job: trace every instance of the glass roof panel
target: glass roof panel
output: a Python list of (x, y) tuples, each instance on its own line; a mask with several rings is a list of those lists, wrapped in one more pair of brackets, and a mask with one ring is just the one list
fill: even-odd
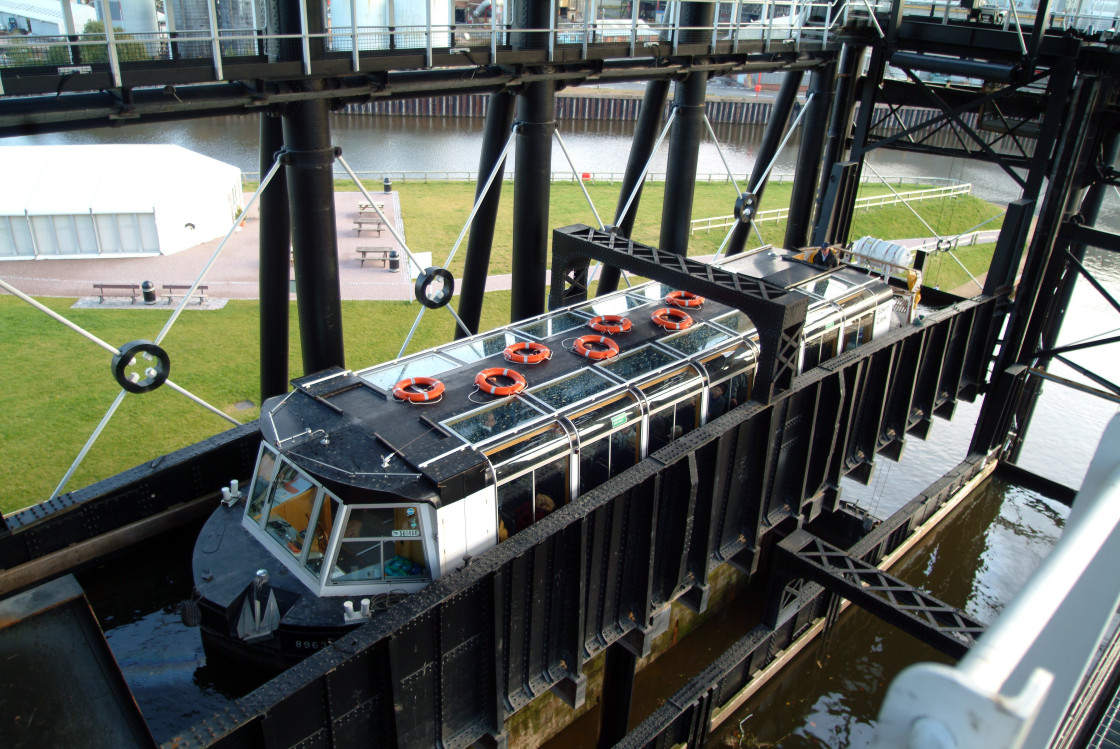
[(649, 345), (643, 347), (602, 362), (598, 366), (609, 371), (614, 375), (628, 382), (671, 363), (678, 361), (678, 357)]
[(456, 367), (458, 363), (449, 358), (433, 352), (404, 361), (397, 362), (357, 373), (361, 377), (368, 382), (384, 391), (391, 391), (396, 383), (406, 378), (421, 376), (432, 377)]
[(741, 311), (737, 310), (713, 319), (712, 321), (739, 333), (747, 333), (753, 331), (755, 327), (746, 314)]
[(527, 334), (538, 339), (543, 339), (551, 337), (580, 326), (586, 325), (588, 318), (569, 312), (565, 312), (516, 328), (517, 332)]
[(442, 349), (446, 353), (451, 355), (465, 363), (472, 363), (478, 360), (502, 353), (506, 347), (514, 343), (528, 341), (529, 339), (523, 336), (519, 336), (510, 331), (503, 331), (496, 334), (449, 346)]
[(665, 296), (674, 289), (670, 286), (656, 282), (650, 282), (642, 286), (627, 290), (627, 293), (637, 296), (647, 301), (663, 301)]
[(546, 403), (554, 410), (559, 410), (569, 405), (601, 393), (613, 384), (605, 376), (591, 369), (584, 369), (527, 391), (535, 397)]
[(685, 356), (689, 356), (715, 347), (724, 342), (732, 339), (731, 335), (705, 323), (700, 323), (680, 332), (660, 340), (660, 342)]
[(575, 309), (592, 317), (603, 315), (627, 315), (630, 310), (648, 305), (650, 300), (624, 294), (594, 300)]
[(481, 442), (493, 436), (516, 429), (538, 418), (543, 414), (522, 399), (515, 398), (510, 400), (503, 401), (465, 416), (443, 422), (448, 427), (472, 444)]

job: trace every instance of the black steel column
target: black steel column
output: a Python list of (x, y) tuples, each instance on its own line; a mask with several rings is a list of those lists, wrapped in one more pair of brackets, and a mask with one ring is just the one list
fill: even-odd
[(615, 642), (606, 649), (602, 690), (600, 702), (600, 729), (598, 743), (599, 749), (606, 749), (614, 746), (626, 736), (631, 709), (635, 674), (638, 657), (620, 642)]
[[(524, 84), (518, 95), (517, 108), (518, 135), (515, 158), (511, 321), (518, 321), (544, 312), (549, 232), (548, 222), (551, 179), (551, 158), (555, 113), (555, 84), (549, 80)], [(516, 29), (550, 29), (550, 3), (523, 1), (511, 6)], [(544, 49), (548, 43), (547, 36), (539, 33), (513, 33), (514, 46), (520, 49)]]
[[(769, 176), (766, 170), (776, 156), (790, 118), (803, 78), (803, 70), (791, 70), (786, 73), (774, 103), (772, 111), (757, 152), (747, 192), (754, 195), (756, 208), (760, 204)], [(727, 256), (743, 252), (751, 228), (751, 223), (740, 222), (735, 224), (726, 251)]]
[[(1080, 274), (1071, 262), (1066, 260), (1056, 272), (1063, 274), (1053, 303), (1053, 313), (1043, 321), (1040, 339), (1040, 349), (1047, 350), (1055, 348), (1059, 334)], [(1108, 185), (1102, 181), (1096, 181), (1086, 193), (1078, 215), (1079, 222), (1085, 226), (1094, 227), (1098, 219)], [(1042, 381), (1038, 378), (1029, 378), (1026, 383), (1023, 401), (1030, 404), (1021, 422), (1019, 432), (1024, 436), (1028, 433), (1035, 403), (1041, 393)], [(1100, 153), (1098, 169), (1112, 169), (1120, 152), (1120, 134), (1113, 132), (1106, 135)], [(1069, 245), (1069, 254), (1079, 263), (1083, 263), (1088, 246), (1080, 241)], [(1017, 462), (1024, 440), (1020, 438), (1013, 444), (1009, 458), (1011, 462)], [(1038, 358), (1037, 367), (1048, 369), (1051, 357), (1047, 356)]]
[[(651, 155), (661, 128), (661, 122), (670, 85), (669, 80), (653, 80), (648, 82), (638, 117), (613, 223), (617, 226), (620, 235), (630, 238), (644, 185), (641, 175)], [(617, 290), (621, 272), (616, 268), (604, 265), (600, 274), (597, 295), (607, 294)], [(626, 216), (620, 216), (630, 197), (637, 190)]]
[[(259, 228), (260, 370), (261, 402), (270, 397), (285, 393), (288, 389), (290, 269), (290, 223), (287, 188), (284, 172), (280, 170), (259, 196)], [(262, 179), (266, 176), (283, 147), (282, 118), (272, 114), (260, 114), (260, 174)]]
[[(478, 332), (492, 247), (496, 219), (500, 200), (504, 171), (504, 163), (498, 170), (486, 196), (481, 202), (471, 225), (460, 288), (458, 312), (460, 318), (472, 333)], [(509, 137), (514, 113), (514, 96), (504, 92), (490, 94), (481, 151), (475, 201), (479, 197)], [(456, 338), (467, 337), (463, 330), (456, 326)]]
[[(862, 91), (859, 112), (852, 138), (850, 160), (856, 162), (858, 166), (851, 178), (854, 183), (853, 188), (858, 187), (866, 155), (868, 138), (872, 124), (875, 120), (875, 109), (876, 95), (882, 83), (886, 65), (886, 57), (881, 47), (874, 47), (872, 51), (871, 57), (866, 75), (862, 78)], [(845, 199), (848, 204), (844, 206), (835, 205), (829, 210), (838, 211), (843, 220), (837, 220), (831, 228), (833, 241), (847, 242), (851, 228), (851, 217), (858, 189), (847, 190)], [(829, 175), (830, 180), (840, 177), (844, 167), (838, 164), (833, 167), (833, 174)]]
[(813, 71), (811, 76), (810, 91), (812, 98), (808, 105), (809, 109), (802, 121), (802, 135), (792, 189), (784, 243), (785, 248), (794, 249), (805, 246), (808, 242), (814, 202), (814, 194), (818, 187), (824, 143), (829, 115), (836, 69), (836, 64), (834, 60), (826, 65)]
[(1096, 110), (1102, 86), (1097, 78), (1081, 78), (1074, 91), (1071, 105), (1064, 119), (1065, 127), (1050, 169), (1048, 189), (1040, 212), (1021, 281), (1016, 292), (1015, 302), (993, 371), (993, 388), (985, 397), (973, 437), (971, 451), (984, 453), (1004, 443), (1014, 429), (1016, 441), (1025, 436), (1021, 429), (1034, 405), (1034, 399), (1023, 399), (1023, 375), (1010, 375), (1013, 364), (1029, 364), (1038, 348), (1044, 327), (1056, 323), (1048, 319), (1056, 314), (1053, 303), (1055, 296), (1044, 292), (1057, 287), (1059, 263), (1054, 256), (1060, 230), (1069, 208), (1070, 197), (1085, 181), (1085, 162), (1083, 150), (1090, 133), (1098, 126), (1101, 115)]
[[(682, 81), (677, 82), (674, 103), (676, 118), (671, 132), (659, 244), (661, 250), (686, 256), (691, 227), (691, 215), (694, 195), (699, 144), (706, 129), (704, 125), (706, 84), (708, 77), (705, 71), (689, 73)], [(714, 4), (696, 2), (682, 4), (680, 27), (711, 28), (714, 16)], [(683, 42), (703, 41), (692, 37), (702, 33), (698, 31), (681, 32)]]
[[(313, 99), (290, 104), (285, 111), (283, 121), (288, 193), (292, 208), (291, 225), (296, 288), (304, 370), (309, 373), (333, 366), (344, 366), (344, 355), (333, 180), (333, 164), (336, 154), (330, 143), (328, 99)], [(307, 84), (321, 86), (318, 81)]]
[(855, 81), (859, 73), (859, 64), (863, 56), (863, 48), (845, 44), (840, 56), (828, 132), (821, 162), (821, 184), (816, 203), (816, 215), (811, 244), (816, 245), (831, 239), (827, 234), (833, 206), (826, 207), (825, 200), (827, 180), (831, 177), (835, 164), (843, 159), (854, 116)]

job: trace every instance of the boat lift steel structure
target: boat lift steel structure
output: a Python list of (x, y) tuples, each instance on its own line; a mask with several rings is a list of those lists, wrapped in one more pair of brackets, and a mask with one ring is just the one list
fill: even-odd
[[(338, 747), (378, 734), (391, 746), (505, 739), (505, 719), (548, 690), (575, 706), (586, 698), (582, 664), (600, 651), (631, 654), (609, 661), (621, 686), (604, 694), (610, 712), (628, 716), (634, 660), (667, 625), (670, 602), (706, 609), (709, 574), (722, 563), (756, 574), (773, 544), (801, 527), (824, 522), (834, 531), (849, 521), (836, 493), (842, 474), (867, 480), (876, 454), (898, 457), (906, 434), (924, 436), (934, 415), (951, 415), (956, 398), (988, 393), (969, 459), (871, 534), (854, 533), (846, 556), (875, 564), (963, 485), (991, 470), (995, 458), (1013, 459), (1030, 417), (1045, 361), (1071, 352), (1054, 343), (1075, 277), (1089, 274), (1080, 260), (1085, 244), (1116, 251), (1120, 240), (1092, 227), (1103, 188), (1116, 184), (1115, 56), (1111, 49), (1073, 35), (1046, 34), (1047, 2), (1027, 29), (903, 17), (901, 1), (874, 17), (845, 16), (842, 36), (829, 16), (815, 34), (800, 32), (794, 50), (722, 36), (712, 3), (690, 3), (674, 29), (671, 54), (639, 55), (634, 43), (564, 46), (542, 3), (511, 2), (510, 45), (462, 52), (427, 48), (331, 58), (299, 3), (282, 3), (275, 32), (292, 35), (273, 60), (212, 60), (215, 69), (116, 64), (81, 75), (41, 70), (15, 79), (4, 74), (0, 133), (46, 132), (128, 121), (161, 121), (216, 114), (260, 113), (262, 163), (282, 145), (288, 151), (287, 184), (262, 194), (262, 209), (277, 223), (288, 205), (304, 339), (316, 340), (303, 354), (306, 371), (343, 363), (335, 254), (315, 238), (333, 233), (333, 221), (304, 208), (331, 203), (329, 110), (352, 102), (460, 92), (489, 93), (488, 142), (509, 131), (513, 108), (529, 129), (516, 166), (515, 319), (542, 309), (548, 181), (539, 164), (550, 143), (555, 86), (610, 79), (649, 81), (613, 233), (588, 231), (591, 246), (618, 245), (631, 229), (641, 181), (671, 79), (679, 82), (677, 105), (694, 118), (704, 100), (699, 80), (734, 70), (790, 71), (762, 150), (776, 154), (804, 69), (812, 72), (816, 107), (802, 133), (802, 152), (823, 179), (802, 178), (788, 236), (843, 242), (850, 232), (853, 201), (865, 154), (880, 146), (996, 161), (1023, 187), (1023, 197), (1010, 206), (982, 295), (952, 303), (923, 321), (795, 377), (779, 355), (763, 398), (699, 429), (421, 593), (332, 648), (184, 732), (176, 746), (287, 746), (328, 737)], [(7, 519), (0, 528), (0, 592), (18, 589), (89, 559), (206, 513), (217, 497), (204, 474), (249, 476), (259, 434), (251, 424)], [(603, 738), (636, 745), (674, 740), (700, 744), (728, 692), (834, 607), (819, 586), (806, 582), (793, 604), (698, 677), (687, 699), (673, 699), (627, 738), (604, 723)], [(263, 346), (264, 336), (286, 338), (288, 240), (282, 226), (262, 234), (262, 393), (286, 391), (285, 346)], [(666, 202), (662, 230), (669, 249), (646, 268), (689, 287), (697, 277), (677, 236), (690, 211)], [(497, 191), (480, 207), (466, 256), (473, 290), (486, 269)], [(701, 130), (687, 117), (673, 134), (669, 172), (687, 182)], [(934, 69), (998, 81), (994, 91), (931, 87), (913, 71)], [(899, 131), (895, 109), (907, 101), (931, 107), (927, 123)], [(952, 127), (960, 147), (937, 145), (928, 131)], [(492, 171), (500, 142), (483, 150), (479, 174)], [(887, 62), (910, 71), (907, 81), (884, 81)], [(871, 50), (869, 70), (856, 82), (861, 50)], [(732, 234), (731, 252), (750, 229), (745, 220)], [(1025, 269), (1014, 300), (1007, 297), (1022, 263)], [(586, 277), (586, 264), (568, 278), (578, 286)], [(766, 183), (761, 173), (748, 192), (760, 195)], [(1101, 388), (1117, 386), (1094, 373)]]

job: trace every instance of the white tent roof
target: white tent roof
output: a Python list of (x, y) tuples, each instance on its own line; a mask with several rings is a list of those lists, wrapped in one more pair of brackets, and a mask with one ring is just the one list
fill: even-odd
[(62, 146), (12, 146), (2, 148), (7, 178), (0, 182), (0, 215), (54, 215), (126, 213), (151, 213), (162, 200), (182, 199), (192, 191), (210, 189), (241, 174), (235, 167), (175, 145), (66, 145)]
[[(0, 0), (0, 14), (14, 15), (37, 20), (56, 23), (61, 30), (65, 28), (60, 0)], [(92, 5), (71, 2), (76, 31), (80, 33), (86, 21), (96, 19), (97, 15), (96, 10)]]

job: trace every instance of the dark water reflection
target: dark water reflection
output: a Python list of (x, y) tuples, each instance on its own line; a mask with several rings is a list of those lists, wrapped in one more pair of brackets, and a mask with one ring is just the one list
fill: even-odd
[[(862, 747), (871, 742), (878, 710), (890, 682), (904, 667), (919, 661), (946, 663), (952, 662), (928, 646), (852, 606), (829, 633), (811, 644), (773, 681), (762, 689), (746, 706), (714, 732), (708, 746)], [(1033, 493), (992, 478), (975, 493), (971, 502), (960, 508), (890, 571), (894, 575), (965, 611), (988, 624), (1024, 583), (1057, 539), (1068, 513), (1067, 507)]]

